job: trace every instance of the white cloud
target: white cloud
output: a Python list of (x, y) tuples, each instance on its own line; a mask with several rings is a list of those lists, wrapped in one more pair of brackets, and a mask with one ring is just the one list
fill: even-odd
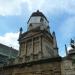
[[(35, 10), (41, 9), (45, 1), (46, 0), (31, 0), (33, 1), (29, 0), (26, 0), (27, 5), (28, 3), (29, 11), (32, 11), (32, 13), (34, 9)], [(43, 9), (42, 8), (42, 10), (43, 10)]]
[(75, 10), (75, 0), (0, 0), (0, 15), (18, 15), (22, 14), (23, 9), (24, 10), (29, 10), (25, 12), (31, 12), (35, 10), (36, 8), (36, 10), (39, 9), (47, 13), (52, 13), (50, 12), (55, 13), (56, 10), (59, 11), (59, 12), (64, 10), (65, 11), (69, 13), (73, 13), (74, 15), (75, 11), (74, 8)]
[(19, 49), (18, 40), (17, 42), (19, 35), (19, 33), (14, 33), (10, 32), (12, 33), (7, 33), (2, 36), (0, 36), (0, 43), (4, 44), (10, 47), (12, 47), (16, 49)]
[(21, 4), (25, 1), (23, 0), (0, 0), (0, 15), (4, 15), (2, 16), (9, 15), (17, 15), (21, 14)]

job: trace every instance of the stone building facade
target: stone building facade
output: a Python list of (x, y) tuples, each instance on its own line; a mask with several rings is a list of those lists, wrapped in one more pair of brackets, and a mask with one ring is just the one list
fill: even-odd
[(73, 63), (73, 60), (69, 58), (63, 58), (63, 60), (61, 64), (61, 74), (64, 75), (75, 75), (75, 63)]
[(15, 60), (15, 63), (21, 63), (28, 62), (37, 61), (43, 59), (54, 58), (59, 57), (57, 43), (55, 33), (54, 31), (52, 35), (49, 28), (49, 23), (47, 19), (43, 14), (43, 13), (38, 11), (33, 13), (32, 14), (29, 19), (27, 23), (28, 23), (28, 27), (27, 32), (22, 33), (22, 28), (20, 29), (20, 33), (19, 37), (18, 41), (19, 39), (20, 51), (19, 49), (18, 59)]
[[(75, 44), (74, 40), (71, 40), (70, 46), (71, 44), (71, 49), (68, 51), (70, 52), (66, 52), (67, 54), (65, 55), (67, 56), (62, 58), (61, 67), (61, 74), (64, 75), (75, 75)], [(64, 49), (67, 51), (67, 49), (67, 48)]]
[(60, 63), (60, 58), (56, 59), (58, 58), (53, 58), (55, 59), (48, 59), (44, 60), (34, 61), (26, 63), (19, 64), (7, 66), (2, 68), (1, 70), (0, 68), (0, 75), (61, 75), (61, 71), (60, 67), (61, 69), (60, 65), (59, 61)]
[(72, 66), (71, 65), (71, 64), (68, 58), (70, 56), (67, 56), (66, 60), (60, 57), (58, 53), (58, 48), (56, 38), (55, 32), (54, 31), (51, 35), (51, 33), (48, 20), (47, 19), (43, 13), (39, 11), (35, 11), (37, 12), (33, 12), (29, 19), (27, 23), (28, 25), (27, 32), (23, 32), (23, 30), (24, 29), (20, 28), (19, 40), (18, 38), (19, 44), (20, 46), (18, 55), (13, 64), (9, 64), (8, 66), (0, 67), (0, 75), (73, 75), (71, 74), (64, 73), (68, 70), (65, 70), (66, 67), (65, 66), (68, 61), (68, 65)]
[(16, 58), (18, 54), (18, 50), (14, 49), (11, 47), (9, 47), (0, 43), (0, 67), (8, 64), (11, 59), (12, 61)]
[(23, 34), (22, 29), (22, 27), (20, 30), (19, 39), (18, 39), (20, 47), (19, 50), (18, 57), (15, 59), (14, 64), (9, 64), (11, 65), (5, 66), (0, 68), (0, 75), (61, 75), (61, 57), (59, 57), (58, 50), (57, 42), (56, 39), (55, 32), (52, 33), (54, 34), (51, 34), (48, 20), (47, 19), (42, 12), (38, 11), (37, 12), (33, 12), (29, 19), (27, 23), (28, 24), (28, 28), (26, 33), (25, 31)]

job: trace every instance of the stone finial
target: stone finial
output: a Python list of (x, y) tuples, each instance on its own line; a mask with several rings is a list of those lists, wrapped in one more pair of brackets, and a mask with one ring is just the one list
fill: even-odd
[(57, 44), (55, 32), (53, 32), (52, 35), (53, 35), (54, 47), (55, 48), (57, 48)]
[(21, 26), (20, 31), (21, 34), (23, 30)]
[(73, 39), (71, 39), (70, 44), (72, 48), (75, 48), (74, 42), (75, 43)]
[(39, 10), (36, 11), (39, 12)]
[(65, 47), (66, 57), (68, 54), (67, 47), (65, 43)]
[(54, 46), (53, 44), (54, 49), (56, 52), (57, 56), (59, 56), (57, 43), (55, 32), (54, 31), (52, 35), (53, 37), (53, 42)]
[(20, 40), (21, 35), (23, 30), (22, 27), (20, 29), (19, 38)]

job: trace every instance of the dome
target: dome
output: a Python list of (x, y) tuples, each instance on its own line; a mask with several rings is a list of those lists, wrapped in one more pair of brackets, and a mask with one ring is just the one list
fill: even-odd
[(31, 17), (34, 16), (40, 16), (46, 18), (43, 13), (38, 10), (36, 11), (38, 12), (33, 12), (31, 16)]
[(33, 12), (28, 21), (28, 23), (31, 17), (34, 17), (37, 16), (35, 17), (39, 16), (44, 17), (48, 23), (48, 21), (46, 17), (45, 17), (43, 13), (38, 10), (35, 12)]
[(69, 54), (75, 54), (75, 49), (71, 48), (70, 50), (69, 48)]

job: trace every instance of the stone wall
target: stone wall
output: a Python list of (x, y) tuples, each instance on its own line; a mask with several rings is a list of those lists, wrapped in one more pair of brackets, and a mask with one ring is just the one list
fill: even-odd
[[(17, 64), (17, 65), (13, 65), (13, 66), (7, 66), (7, 67), (0, 68), (0, 75), (61, 75), (61, 66), (60, 66), (60, 62), (59, 61), (55, 61), (55, 60), (51, 61), (48, 59), (47, 61), (45, 60), (45, 61), (43, 60), (43, 61), (37, 61), (37, 62), (27, 63), (25, 64), (24, 62), (23, 64)], [(52, 60), (52, 59), (51, 59)], [(55, 61), (55, 62), (54, 61)]]
[(75, 75), (75, 64), (72, 63), (72, 60), (66, 59), (67, 60), (63, 60), (61, 63), (61, 74), (64, 75)]

